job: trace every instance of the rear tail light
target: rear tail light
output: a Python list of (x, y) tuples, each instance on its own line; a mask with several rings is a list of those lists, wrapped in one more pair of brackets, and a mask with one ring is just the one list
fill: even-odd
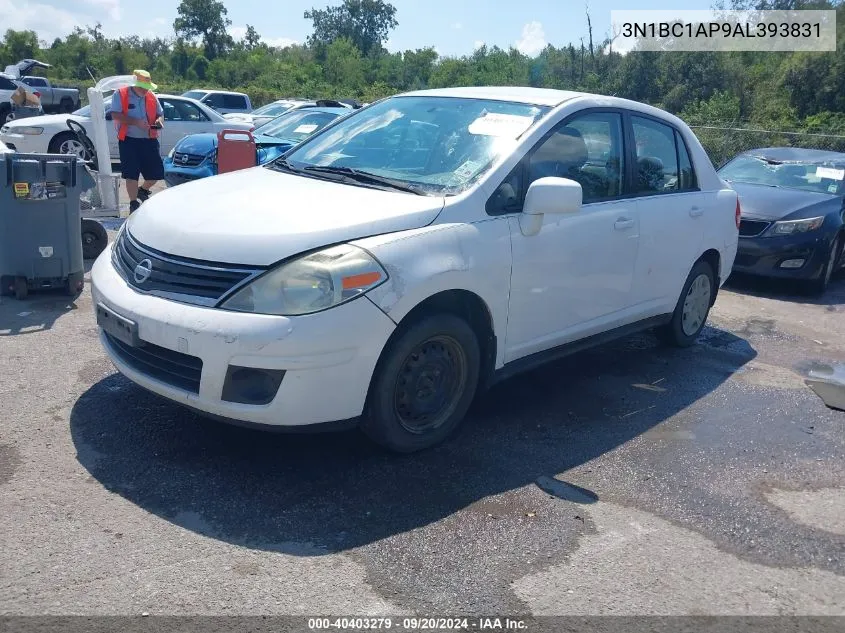
[(738, 229), (740, 228), (741, 218), (741, 210), (739, 198), (737, 196), (737, 200), (735, 214), (735, 218), (736, 228)]
[(41, 95), (40, 92), (36, 91), (34, 92), (34, 96), (40, 98)]

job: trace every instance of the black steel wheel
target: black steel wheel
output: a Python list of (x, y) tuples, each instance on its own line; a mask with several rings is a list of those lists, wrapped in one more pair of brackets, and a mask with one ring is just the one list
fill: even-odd
[(426, 317), (398, 331), (383, 353), (375, 371), (361, 427), (371, 439), (395, 452), (408, 453), (431, 447), (445, 440), (458, 426), (464, 417), (476, 392), (480, 367), (480, 349), (476, 334), (464, 320), (452, 314), (439, 314)]
[(82, 219), (81, 224), (81, 234), (83, 253), (84, 259), (96, 259), (108, 244), (108, 235), (106, 230), (100, 223), (90, 219)]

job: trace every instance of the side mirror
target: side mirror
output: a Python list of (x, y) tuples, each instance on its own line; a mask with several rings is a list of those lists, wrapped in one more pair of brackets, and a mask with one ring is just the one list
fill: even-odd
[(577, 182), (570, 179), (554, 177), (544, 177), (535, 181), (530, 185), (526, 194), (520, 221), (521, 232), (527, 236), (536, 235), (540, 231), (544, 214), (567, 214), (576, 213), (581, 209), (582, 201), (582, 186)]

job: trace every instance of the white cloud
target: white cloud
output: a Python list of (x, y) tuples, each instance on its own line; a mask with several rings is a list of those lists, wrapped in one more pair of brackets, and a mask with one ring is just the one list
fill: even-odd
[(159, 18), (155, 18), (154, 22), (159, 25), (166, 25), (170, 22), (167, 18), (161, 17), (157, 17)]
[(477, 50), (482, 47), (485, 46), (485, 42), (481, 40), (476, 40), (473, 45), (473, 51)]
[(262, 41), (271, 47), (280, 48), (284, 48), (301, 43), (297, 40), (292, 38), (280, 37), (277, 38), (262, 38)]
[[(283, 48), (300, 43), (293, 38), (279, 37), (274, 38), (270, 37), (261, 37), (261, 41), (271, 47), (279, 48)], [(247, 26), (233, 26), (228, 29), (229, 34), (236, 40), (241, 40), (246, 36), (247, 30)]]
[(247, 30), (247, 26), (233, 26), (228, 29), (229, 34), (236, 40), (239, 40), (246, 36)]
[(83, 25), (82, 17), (75, 13), (46, 4), (24, 0), (0, 0), (0, 14), (3, 20), (3, 29), (26, 30), (33, 30), (38, 34), (39, 40), (51, 43), (55, 38), (65, 36), (72, 31), (74, 27)]
[(451, 23), (451, 28), (455, 30), (460, 30), (464, 27), (463, 26), (461, 22), (456, 22), (452, 24)]
[[(96, 9), (106, 12), (109, 18), (114, 21), (121, 21), (121, 13), (120, 0), (84, 0), (86, 4), (90, 5)], [(94, 14), (94, 17), (102, 21), (102, 17), (99, 12)]]
[(537, 21), (533, 21), (524, 25), (522, 32), (522, 36), (516, 43), (516, 48), (522, 53), (531, 57), (537, 56), (546, 46), (545, 34), (541, 22)]

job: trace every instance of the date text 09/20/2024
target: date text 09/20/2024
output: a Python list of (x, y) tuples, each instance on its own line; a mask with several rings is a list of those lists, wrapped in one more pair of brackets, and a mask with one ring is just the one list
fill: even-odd
[(476, 618), (457, 617), (453, 618), (433, 617), (429, 618), (421, 617), (408, 617), (400, 619), (352, 617), (348, 618), (309, 618), (308, 623), (309, 630), (385, 630), (408, 631), (476, 631), (495, 630), (510, 631), (524, 630), (528, 627), (525, 622), (519, 619), (490, 617)]

